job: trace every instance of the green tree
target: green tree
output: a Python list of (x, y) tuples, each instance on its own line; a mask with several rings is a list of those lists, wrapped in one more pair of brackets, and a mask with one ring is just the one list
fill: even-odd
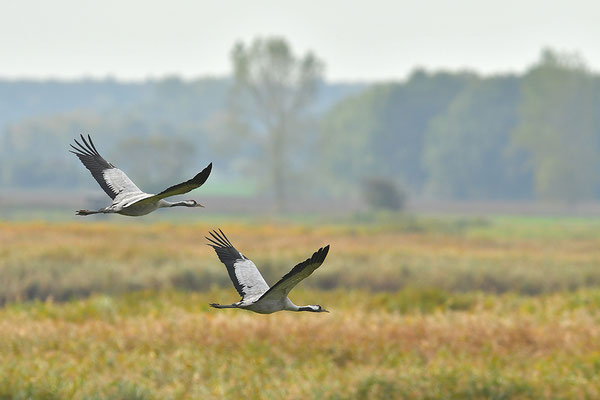
[(510, 150), (510, 134), (517, 122), (517, 109), (519, 101), (519, 79), (515, 76), (498, 77), (474, 79), (452, 102), (444, 113), (433, 120), (427, 133), (423, 156), (423, 163), (428, 174), (427, 190), (445, 198), (464, 199), (494, 199), (525, 198), (530, 196), (531, 188), (531, 179), (524, 154)]
[(439, 115), (444, 113), (454, 99), (474, 78), (473, 74), (467, 73), (449, 73), (445, 72), (433, 73), (417, 70), (411, 76), (407, 82), (394, 85), (385, 107), (382, 110), (383, 128), (373, 144), (373, 151), (386, 162), (380, 164), (381, 174), (388, 177), (399, 177), (406, 187), (415, 192), (421, 192), (426, 178), (422, 163), (422, 156), (424, 149), (425, 138), (431, 122)]
[(473, 78), (471, 74), (458, 74), (442, 73), (430, 74), (417, 70), (406, 82), (397, 84), (381, 84), (373, 86), (340, 102), (322, 120), (322, 154), (323, 170), (329, 171), (328, 182), (331, 190), (334, 194), (347, 196), (349, 189), (358, 190), (363, 179), (369, 177), (387, 178), (414, 192), (421, 192), (425, 177), (421, 161), (425, 135), (432, 120), (438, 115), (444, 112), (452, 100)]
[(312, 106), (322, 77), (323, 63), (310, 52), (300, 57), (294, 54), (288, 43), (283, 38), (273, 37), (264, 39), (256, 39), (248, 46), (240, 42), (235, 45), (231, 53), (231, 60), (233, 65), (234, 81), (230, 98), (230, 130), (236, 133), (230, 140), (246, 140), (253, 144), (253, 148), (249, 152), (257, 173), (265, 171), (268, 185), (273, 190), (278, 211), (284, 211), (295, 168), (303, 168), (294, 164), (306, 131), (310, 130)]
[(599, 89), (598, 82), (577, 56), (555, 53), (547, 49), (542, 55), (540, 62), (527, 72), (522, 80), (521, 89), (521, 103), (519, 109), (519, 123), (512, 135), (513, 146), (526, 150), (530, 154), (534, 173), (536, 195), (543, 199), (565, 201), (571, 203), (580, 200), (593, 198), (597, 192), (600, 181), (598, 172), (599, 164), (599, 144), (598, 97)]
[(373, 139), (380, 135), (383, 128), (383, 121), (381, 117), (381, 110), (386, 106), (392, 87), (384, 84), (373, 86), (358, 94), (345, 99), (332, 108), (324, 117), (321, 122), (321, 169), (325, 174), (322, 184), (327, 187), (329, 192), (335, 196), (348, 196), (349, 189), (353, 188), (358, 193), (362, 180), (368, 177), (382, 175), (378, 169), (379, 159), (373, 149)]

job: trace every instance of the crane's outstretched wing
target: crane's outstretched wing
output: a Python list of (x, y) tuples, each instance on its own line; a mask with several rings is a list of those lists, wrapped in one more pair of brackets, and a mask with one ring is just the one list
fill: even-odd
[(191, 179), (185, 182), (172, 186), (157, 194), (144, 200), (157, 199), (161, 199), (172, 196), (186, 193), (197, 188), (201, 186), (205, 183), (209, 176), (211, 172), (212, 168), (212, 161), (207, 167)]
[(117, 195), (125, 193), (134, 193), (138, 192), (143, 193), (128, 177), (125, 173), (104, 159), (98, 152), (95, 147), (90, 136), (88, 135), (89, 144), (87, 140), (80, 134), (83, 144), (79, 143), (75, 138), (75, 143), (78, 147), (71, 145), (74, 150), (68, 150), (75, 154), (89, 171), (109, 197), (114, 200)]
[(271, 296), (278, 299), (282, 297), (286, 297), (295, 286), (315, 271), (324, 261), (328, 253), (330, 246), (328, 245), (313, 253), (312, 257), (297, 265), (266, 292), (259, 299), (267, 299)]
[(206, 237), (209, 241), (209, 245), (215, 250), (220, 260), (227, 268), (231, 281), (243, 300), (258, 298), (270, 288), (253, 262), (245, 257), (233, 247), (223, 232), (219, 228), (219, 232), (215, 231), (210, 232), (212, 238)]

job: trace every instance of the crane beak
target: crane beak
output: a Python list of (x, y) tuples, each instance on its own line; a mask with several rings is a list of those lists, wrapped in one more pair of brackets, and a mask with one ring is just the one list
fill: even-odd
[(328, 313), (331, 312), (323, 308), (321, 308), (321, 312), (326, 312)]
[(196, 207), (200, 207), (204, 208), (205, 206), (199, 203), (198, 203), (194, 206)]

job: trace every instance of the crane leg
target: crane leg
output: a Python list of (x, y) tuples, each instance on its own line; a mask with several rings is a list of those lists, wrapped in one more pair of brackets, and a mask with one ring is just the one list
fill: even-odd
[(215, 303), (211, 303), (210, 305), (211, 307), (220, 309), (225, 308), (238, 308), (237, 304), (223, 305), (222, 305)]
[(78, 210), (77, 212), (76, 210), (76, 215), (84, 216), (94, 214), (102, 213), (102, 211), (96, 211), (82, 210)]

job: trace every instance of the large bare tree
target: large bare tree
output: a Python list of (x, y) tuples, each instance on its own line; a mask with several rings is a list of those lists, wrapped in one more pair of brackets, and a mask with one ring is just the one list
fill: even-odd
[(281, 212), (285, 210), (289, 188), (291, 165), (297, 145), (302, 139), (303, 133), (311, 119), (311, 106), (316, 97), (318, 85), (322, 78), (323, 64), (317, 57), (310, 52), (300, 56), (294, 54), (286, 40), (277, 37), (256, 39), (249, 45), (239, 42), (234, 45), (231, 54), (234, 76), (234, 82), (230, 99), (230, 105), (235, 129), (243, 140), (250, 140), (257, 150), (254, 159), (259, 160), (261, 169), (267, 171), (267, 184), (274, 192), (277, 210)]

